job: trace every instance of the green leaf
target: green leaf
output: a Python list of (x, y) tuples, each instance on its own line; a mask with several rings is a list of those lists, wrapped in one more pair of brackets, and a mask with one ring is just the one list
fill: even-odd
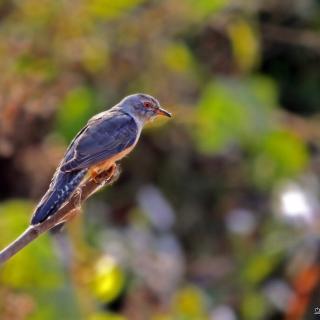
[(243, 302), (241, 308), (243, 319), (251, 320), (259, 319), (263, 319), (266, 312), (267, 305), (266, 304), (265, 299), (262, 295), (257, 293), (258, 292), (252, 292), (245, 294), (243, 297)]
[(307, 164), (308, 160), (308, 152), (304, 143), (298, 137), (287, 131), (275, 131), (271, 132), (261, 139), (260, 143), (256, 147), (255, 151), (256, 155), (253, 161), (252, 168), (254, 179), (259, 185), (267, 185), (272, 183), (276, 179), (294, 176), (301, 172)]
[(138, 5), (144, 1), (142, 0), (120, 0), (116, 1), (106, 0), (90, 0), (92, 1), (88, 1), (88, 9), (90, 13), (94, 16), (101, 18), (105, 20), (110, 20), (116, 18), (117, 18), (122, 14), (133, 8), (134, 8)]
[(60, 133), (69, 141), (73, 138), (78, 131), (83, 127), (90, 117), (95, 111), (94, 104), (94, 96), (92, 91), (87, 87), (83, 87), (81, 86), (74, 89), (68, 93), (63, 102), (58, 112), (57, 117), (57, 126)]
[[(70, 284), (65, 281), (64, 274), (59, 261), (56, 256), (51, 243), (52, 238), (47, 235), (42, 235), (24, 248), (7, 262), (0, 268), (0, 282), (3, 289), (5, 288), (22, 291), (31, 296), (34, 304), (34, 309), (30, 318), (34, 320), (39, 319), (44, 319), (51, 320), (63, 318), (70, 319), (79, 319), (79, 315), (78, 308), (74, 300), (74, 294)], [(19, 200), (13, 200), (1, 204), (0, 209), (0, 230), (2, 230), (0, 241), (1, 248), (15, 239), (28, 227), (28, 223), (33, 207), (30, 202)]]
[[(16, 288), (27, 288), (31, 289), (35, 287), (42, 288), (55, 288), (60, 286), (63, 282), (59, 274), (60, 268), (54, 254), (47, 235), (43, 235), (23, 249), (19, 253), (4, 264), (0, 271), (0, 282), (4, 285)], [(30, 203), (18, 200), (15, 200), (1, 204), (0, 211), (1, 218), (0, 223), (0, 229), (7, 231), (2, 233), (1, 242), (1, 246), (5, 246), (18, 237), (28, 226), (29, 218), (32, 211), (32, 207)]]
[(188, 48), (184, 44), (180, 43), (173, 43), (167, 47), (164, 52), (164, 62), (167, 66), (167, 67), (173, 71), (180, 73), (188, 71), (191, 69), (193, 62), (192, 55)]
[(274, 127), (273, 115), (272, 111), (275, 105), (276, 98), (277, 94), (274, 86), (269, 79), (262, 77), (258, 77), (248, 80), (244, 79), (240, 80), (218, 79), (209, 84), (204, 90), (198, 106), (197, 115), (197, 122), (196, 141), (200, 150), (207, 153), (220, 151), (227, 147), (232, 143), (248, 146), (254, 145), (259, 138)]
[(193, 13), (199, 15), (199, 17), (205, 17), (209, 15), (217, 12), (223, 9), (229, 5), (230, 4), (230, 0), (188, 0), (192, 7)]

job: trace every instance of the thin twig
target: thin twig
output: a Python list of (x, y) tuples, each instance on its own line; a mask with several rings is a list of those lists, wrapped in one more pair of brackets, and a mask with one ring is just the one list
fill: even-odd
[(71, 197), (65, 205), (63, 206), (51, 217), (39, 224), (30, 226), (15, 240), (0, 252), (0, 263), (1, 265), (43, 233), (51, 229), (59, 223), (67, 221), (80, 212), (81, 204), (94, 193), (104, 186), (112, 184), (119, 176), (118, 166), (115, 172), (110, 178), (110, 172), (106, 171), (99, 174), (94, 180), (90, 179), (83, 183)]
[(296, 28), (296, 29), (267, 23), (263, 23), (261, 27), (262, 27), (262, 35), (266, 38), (276, 42), (288, 44), (294, 46), (299, 46), (307, 48), (313, 51), (318, 54), (320, 53), (320, 39), (318, 33), (305, 29)]

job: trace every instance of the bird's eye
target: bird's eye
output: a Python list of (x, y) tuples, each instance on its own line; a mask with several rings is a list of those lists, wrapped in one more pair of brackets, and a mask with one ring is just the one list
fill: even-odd
[(151, 108), (152, 106), (153, 105), (149, 102), (148, 101), (144, 102), (144, 107), (147, 108)]

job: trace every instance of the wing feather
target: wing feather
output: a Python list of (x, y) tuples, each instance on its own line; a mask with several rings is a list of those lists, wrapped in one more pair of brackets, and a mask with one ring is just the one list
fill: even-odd
[(108, 159), (125, 150), (134, 144), (137, 138), (138, 132), (138, 128), (134, 119), (128, 115), (123, 113), (112, 113), (110, 112), (101, 117), (96, 117), (90, 120), (87, 125), (75, 138), (68, 149), (66, 155), (65, 160), (61, 165), (60, 170), (67, 172), (87, 168), (100, 162)]

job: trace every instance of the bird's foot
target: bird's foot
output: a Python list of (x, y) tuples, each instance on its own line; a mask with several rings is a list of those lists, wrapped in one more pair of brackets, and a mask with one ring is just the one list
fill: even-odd
[(116, 164), (113, 164), (109, 169), (104, 171), (100, 171), (93, 169), (90, 173), (91, 178), (95, 183), (101, 185), (99, 184), (109, 183), (113, 181), (116, 175), (117, 176), (118, 175), (117, 170), (118, 172), (118, 168)]
[(116, 173), (117, 169), (117, 165), (114, 163), (108, 170), (106, 173), (107, 175), (106, 181), (108, 182), (112, 181), (112, 180)]
[(94, 169), (92, 169), (90, 173), (91, 178), (96, 184), (100, 184), (99, 179), (100, 181), (99, 176), (100, 172), (98, 170)]
[(74, 193), (74, 203), (75, 209), (79, 210), (81, 207), (82, 190), (80, 187), (76, 189)]

